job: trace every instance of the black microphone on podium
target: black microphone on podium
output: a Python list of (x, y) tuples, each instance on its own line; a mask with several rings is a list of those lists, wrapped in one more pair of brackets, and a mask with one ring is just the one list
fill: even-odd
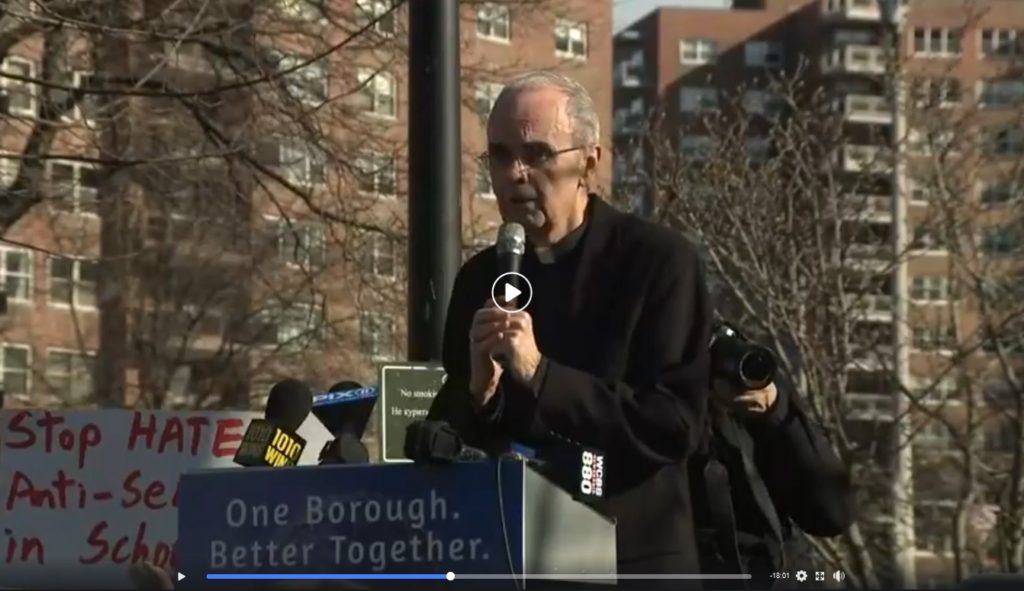
[(298, 380), (287, 379), (274, 385), (270, 391), (265, 411), (265, 419), (252, 419), (243, 436), (242, 441), (234, 457), (234, 462), (242, 466), (283, 467), (296, 465), (306, 444), (305, 440), (296, 433), (310, 412), (312, 404), (312, 393), (308, 387)]
[(463, 460), (478, 460), (487, 459), (488, 455), (484, 451), (464, 445), (458, 433), (445, 421), (417, 420), (407, 426), (403, 450), (407, 457), (417, 463), (442, 464)]
[(334, 439), (326, 443), (321, 450), (318, 458), (321, 465), (338, 464), (369, 464), (369, 456), (367, 448), (361, 441), (379, 394), (378, 388), (372, 387), (364, 387), (357, 382), (348, 380), (336, 383), (325, 393), (314, 396), (312, 403), (312, 412), (333, 435)]

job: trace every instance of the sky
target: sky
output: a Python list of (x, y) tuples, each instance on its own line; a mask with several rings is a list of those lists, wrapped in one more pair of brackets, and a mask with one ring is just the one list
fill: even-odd
[(660, 6), (716, 7), (722, 7), (727, 0), (613, 0), (614, 12), (614, 27), (615, 33), (631, 24), (652, 10)]

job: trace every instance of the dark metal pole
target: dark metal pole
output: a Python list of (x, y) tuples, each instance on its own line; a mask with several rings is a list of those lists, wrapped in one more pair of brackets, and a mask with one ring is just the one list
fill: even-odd
[(445, 317), (453, 283), (461, 262), (461, 221), (460, 48), (458, 0), (411, 0), (409, 4), (409, 106), (408, 295), (408, 358), (413, 361), (439, 361), (441, 357)]

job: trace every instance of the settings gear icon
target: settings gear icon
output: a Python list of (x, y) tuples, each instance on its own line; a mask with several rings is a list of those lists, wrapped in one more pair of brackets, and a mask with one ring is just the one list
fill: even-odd
[(795, 577), (797, 581), (802, 582), (806, 581), (807, 579), (807, 572), (803, 570), (798, 570), (795, 576)]

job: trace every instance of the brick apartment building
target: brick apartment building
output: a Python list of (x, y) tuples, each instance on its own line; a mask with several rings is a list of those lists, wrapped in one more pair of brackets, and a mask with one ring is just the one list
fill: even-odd
[[(893, 117), (889, 104), (883, 21), (876, 0), (735, 0), (729, 9), (660, 8), (617, 33), (614, 44), (614, 112), (616, 144), (621, 156), (615, 160), (615, 184), (637, 198), (637, 207), (651, 209), (650, 190), (636, 174), (650, 153), (630, 148), (656, 106), (670, 124), (681, 129), (678, 148), (684, 154), (710, 153), (712, 138), (703, 135), (696, 121), (702, 113), (717, 111), (741, 83), (747, 86), (742, 101), (748, 113), (780, 108), (753, 80), (768, 71), (792, 74), (800, 61), (810, 65), (805, 74), (811, 88), (824, 90), (843, 121), (845, 143), (831, 164), (838, 177), (863, 180), (870, 172), (863, 163), (885, 154)], [(1020, 178), (1011, 178), (1024, 155), (1023, 133), (1012, 128), (1022, 111), (1005, 112), (1024, 99), (1018, 59), (1024, 55), (1024, 1), (996, 0), (967, 3), (957, 0), (910, 0), (901, 43), (908, 82), (908, 113), (927, 103), (931, 120), (909, 113), (907, 145), (908, 234), (913, 255), (908, 264), (909, 307), (912, 341), (909, 363), (911, 389), (937, 383), (927, 395), (943, 400), (964, 395), (955, 375), (936, 376), (935, 356), (948, 355), (944, 331), (933, 326), (935, 314), (959, 304), (962, 331), (977, 331), (978, 321), (968, 301), (955, 302), (948, 276), (950, 250), (938, 239), (929, 208), (929, 187), (914, 179), (924, 177), (928, 159), (914, 146), (943, 137), (944, 120), (952, 131), (958, 114), (970, 110), (980, 139), (996, 147), (972, 175), (976, 176), (962, 198), (979, 203), (988, 221), (1013, 221), (1001, 204), (1022, 197)], [(916, 560), (920, 586), (949, 582), (952, 571), (953, 532), (948, 526), (934, 527), (949, 516), (956, 480), (944, 482), (930, 469), (916, 470)], [(891, 167), (881, 171), (877, 189), (852, 224), (874, 239), (855, 246), (863, 253), (859, 273), (887, 273), (892, 246), (886, 246), (892, 227)], [(847, 420), (886, 424), (893, 421), (893, 393), (887, 388), (880, 367), (866, 359), (850, 372), (845, 397)], [(887, 274), (879, 275), (878, 294), (867, 296), (868, 309), (859, 322), (867, 330), (892, 335), (892, 287)], [(914, 440), (915, 465), (954, 449), (950, 433), (943, 423), (925, 419)], [(979, 228), (981, 251), (988, 257), (1022, 252), (1003, 225)], [(993, 450), (1005, 449), (1021, 436), (1019, 426), (1001, 422), (984, 435)], [(967, 420), (959, 401), (938, 407), (945, 420), (962, 426)], [(982, 373), (994, 362), (986, 346), (965, 365)]]
[[(418, 111), (408, 101), (404, 45), (406, 11), (380, 0), (326, 2), (326, 11), (292, 0), (216, 3), (189, 29), (200, 3), (139, 0), (131, 14), (67, 14), (71, 41), (60, 46), (42, 30), (64, 14), (51, 11), (47, 2), (9, 2), (2, 35), (19, 35), (5, 50), (0, 86), (6, 108), (0, 118), (0, 192), (8, 201), (34, 194), (40, 198), (6, 233), (0, 251), (8, 308), (0, 321), (5, 406), (161, 405), (166, 407), (247, 406), (281, 376), (295, 376), (320, 389), (346, 377), (374, 383), (376, 363), (404, 357), (405, 122)], [(464, 184), (462, 193), (464, 237), (468, 252), (493, 239), (498, 217), (492, 194), (475, 158), (485, 149), (482, 123), (504, 79), (523, 70), (555, 68), (578, 77), (594, 94), (611, 153), (611, 1), (462, 3)], [(71, 17), (105, 25), (137, 18), (167, 33), (99, 37), (73, 27)], [(326, 50), (379, 16), (372, 28), (340, 50)], [(233, 25), (231, 34), (203, 38), (203, 25)], [(69, 95), (78, 99), (72, 109), (62, 109)], [(601, 182), (610, 184), (610, 161)]]

